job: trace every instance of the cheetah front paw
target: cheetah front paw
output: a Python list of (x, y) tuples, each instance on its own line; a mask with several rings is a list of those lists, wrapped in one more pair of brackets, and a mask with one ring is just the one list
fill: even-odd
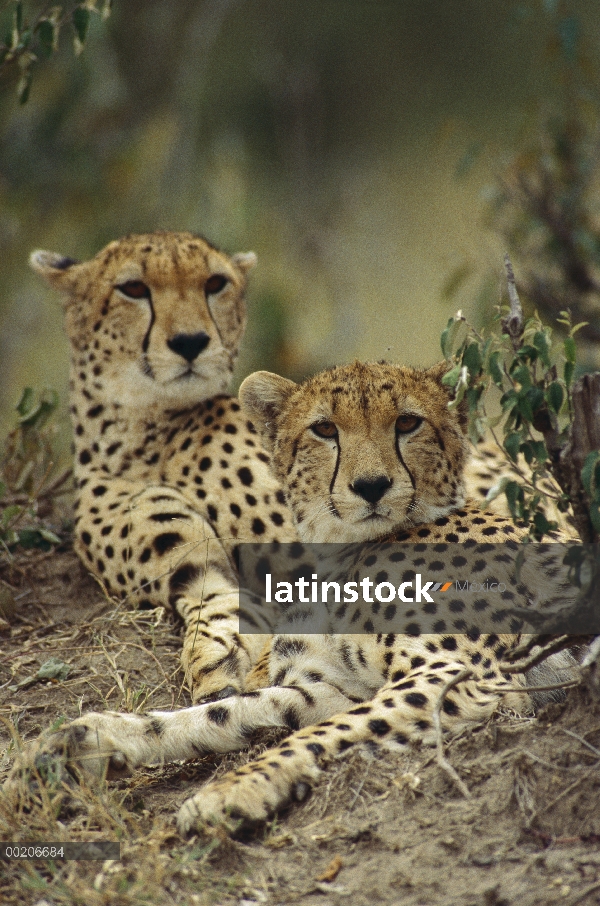
[(129, 775), (136, 759), (132, 757), (131, 746), (122, 738), (123, 718), (129, 715), (107, 713), (91, 713), (66, 724), (58, 730), (45, 732), (37, 740), (25, 747), (16, 760), (6, 784), (7, 791), (16, 785), (17, 778), (22, 779), (24, 775), (34, 776), (51, 785), (64, 781), (70, 781), (73, 775), (88, 782), (99, 782), (107, 777), (114, 779)]
[(205, 831), (209, 828), (219, 826), (232, 835), (242, 827), (262, 822), (293, 801), (302, 801), (308, 794), (312, 784), (320, 772), (316, 764), (304, 765), (302, 772), (294, 772), (294, 776), (286, 769), (286, 765), (264, 758), (251, 763), (215, 782), (207, 784), (202, 790), (184, 802), (178, 814), (177, 827), (183, 837), (195, 831)]

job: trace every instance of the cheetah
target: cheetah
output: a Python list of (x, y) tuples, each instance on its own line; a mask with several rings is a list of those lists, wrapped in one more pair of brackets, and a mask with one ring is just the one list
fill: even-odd
[[(109, 595), (142, 607), (166, 607), (177, 612), (184, 624), (182, 663), (193, 702), (226, 696), (266, 681), (266, 661), (259, 656), (271, 628), (265, 609), (253, 615), (267, 634), (241, 637), (237, 630), (237, 577), (233, 557), (237, 540), (292, 541), (297, 537), (282, 491), (269, 468), (269, 460), (250, 421), (241, 412), (237, 400), (226, 393), (246, 323), (245, 294), (248, 274), (257, 260), (252, 252), (229, 257), (202, 238), (188, 233), (159, 233), (129, 236), (111, 243), (90, 261), (80, 263), (58, 254), (37, 250), (29, 259), (34, 270), (63, 295), (67, 336), (71, 347), (70, 392), (74, 440), (76, 551)], [(472, 495), (484, 494), (483, 481), (491, 482), (489, 450), (473, 452)]]
[[(291, 735), (258, 758), (210, 783), (184, 803), (178, 815), (178, 828), (183, 835), (217, 822), (235, 831), (241, 822), (262, 821), (292, 801), (304, 798), (327, 761), (361, 744), (375, 753), (382, 747), (403, 752), (413, 743), (433, 744), (436, 738), (433, 714), (442, 689), (467, 670), (462, 682), (445, 695), (439, 713), (443, 729), (457, 729), (486, 721), (502, 702), (520, 710), (527, 708), (527, 691), (500, 669), (503, 655), (516, 645), (517, 636), (444, 627), (434, 635), (421, 633), (418, 625), (407, 633), (307, 635), (296, 622), (294, 632), (275, 635), (269, 651), (269, 686), (173, 712), (152, 711), (146, 715), (107, 713), (87, 714), (46, 738), (37, 751), (44, 757), (59, 757), (94, 778), (124, 776), (137, 766), (193, 758), (208, 752), (226, 752), (243, 748), (254, 729), (269, 727), (287, 728)], [(357, 364), (327, 370), (300, 385), (262, 371), (247, 378), (240, 389), (240, 400), (271, 454), (273, 471), (284, 491), (303, 542), (360, 542), (383, 539), (379, 555), (383, 564), (401, 541), (418, 551), (435, 544), (437, 560), (449, 544), (461, 540), (470, 557), (484, 549), (495, 567), (502, 569), (502, 555), (490, 551), (490, 539), (502, 539), (514, 548), (523, 533), (504, 517), (485, 513), (465, 499), (464, 466), (467, 454), (464, 412), (448, 410), (448, 392), (441, 381), (446, 366), (422, 371), (400, 366)], [(524, 597), (536, 595), (535, 589), (523, 588)]]
[(258, 635), (241, 638), (238, 632), (238, 592), (232, 550), (237, 538), (291, 541), (297, 537), (280, 488), (273, 476), (256, 431), (227, 390), (246, 322), (245, 294), (248, 274), (256, 260), (254, 253), (227, 255), (201, 237), (186, 232), (158, 232), (146, 235), (131, 235), (110, 243), (92, 259), (81, 263), (52, 252), (35, 251), (29, 260), (34, 270), (63, 295), (66, 329), (71, 348), (70, 405), (74, 433), (75, 513), (75, 547), (82, 561), (110, 595), (143, 607), (163, 607), (177, 611), (184, 624), (182, 663), (194, 702), (243, 691), (266, 638)]

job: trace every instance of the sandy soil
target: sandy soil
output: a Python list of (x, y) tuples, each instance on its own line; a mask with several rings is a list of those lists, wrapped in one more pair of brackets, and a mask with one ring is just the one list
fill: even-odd
[[(432, 749), (416, 749), (405, 757), (390, 756), (374, 760), (358, 752), (329, 766), (307, 800), (235, 842), (220, 836), (183, 842), (176, 833), (173, 816), (184, 799), (208, 778), (246, 760), (248, 753), (203, 759), (193, 764), (146, 770), (105, 790), (44, 791), (36, 785), (25, 787), (16, 805), (0, 795), (0, 839), (14, 841), (120, 839), (120, 862), (0, 863), (0, 880), (6, 903), (49, 904), (233, 903), (242, 904), (402, 904), (408, 906), (521, 906), (600, 903), (600, 704), (588, 687), (573, 690), (564, 704), (549, 706), (534, 719), (502, 714), (484, 726), (447, 742), (446, 755), (472, 794), (466, 800), (437, 763)], [(76, 717), (82, 709), (180, 707), (190, 703), (179, 668), (179, 639), (177, 627), (163, 611), (133, 612), (108, 600), (66, 545), (47, 552), (15, 552), (0, 573), (0, 607), (5, 608), (0, 637), (0, 781), (14, 758), (14, 727), (25, 742), (62, 716)], [(71, 667), (65, 680), (39, 680), (35, 674), (53, 656)], [(255, 754), (275, 736), (257, 738), (250, 751)]]

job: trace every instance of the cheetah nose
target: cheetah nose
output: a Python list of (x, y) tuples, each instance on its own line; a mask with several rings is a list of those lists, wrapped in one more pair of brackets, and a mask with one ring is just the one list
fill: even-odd
[(350, 486), (351, 490), (369, 503), (377, 503), (383, 496), (392, 484), (392, 480), (386, 476), (382, 475), (371, 479), (358, 479)]
[(205, 349), (211, 339), (208, 334), (204, 332), (200, 332), (195, 334), (177, 334), (171, 339), (167, 340), (167, 345), (172, 351), (181, 356), (189, 362), (192, 362)]

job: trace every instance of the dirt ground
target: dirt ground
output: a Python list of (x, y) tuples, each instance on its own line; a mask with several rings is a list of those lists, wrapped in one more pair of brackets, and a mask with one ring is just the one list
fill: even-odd
[[(193, 764), (150, 769), (103, 789), (23, 786), (17, 801), (0, 794), (0, 840), (15, 842), (120, 840), (120, 862), (0, 862), (0, 902), (48, 906), (55, 904), (239, 904), (243, 906), (302, 903), (311, 906), (376, 903), (409, 906), (516, 906), (600, 903), (600, 704), (588, 689), (579, 687), (560, 705), (550, 705), (534, 719), (504, 714), (476, 730), (448, 741), (446, 755), (472, 794), (464, 798), (428, 748), (374, 760), (357, 752), (328, 766), (307, 800), (237, 841), (218, 836), (180, 840), (173, 816), (184, 799), (207, 779), (245, 760), (249, 753), (205, 758)], [(0, 573), (0, 606), (5, 610), (0, 635), (0, 782), (9, 771), (17, 744), (31, 739), (62, 716), (71, 718), (86, 710), (181, 707), (190, 703), (179, 668), (178, 629), (163, 611), (131, 611), (106, 599), (100, 587), (87, 575), (67, 543), (46, 553), (15, 551)], [(53, 656), (70, 668), (66, 679), (39, 679), (36, 672)], [(255, 754), (274, 736), (255, 740), (251, 752)]]

